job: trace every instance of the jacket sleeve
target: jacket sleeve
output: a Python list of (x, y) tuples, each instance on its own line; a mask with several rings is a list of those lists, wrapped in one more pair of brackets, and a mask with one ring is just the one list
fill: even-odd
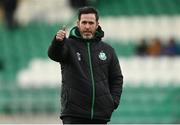
[(109, 70), (109, 74), (110, 90), (111, 94), (113, 98), (114, 104), (114, 109), (116, 109), (118, 107), (121, 96), (123, 85), (123, 76), (121, 70), (121, 69), (118, 58), (116, 55), (114, 50), (113, 49), (112, 60)]
[(65, 62), (67, 60), (68, 54), (68, 48), (66, 44), (65, 45), (66, 41), (66, 37), (63, 41), (57, 41), (55, 37), (54, 38), (52, 41), (51, 45), (49, 46), (48, 53), (49, 58), (57, 62)]

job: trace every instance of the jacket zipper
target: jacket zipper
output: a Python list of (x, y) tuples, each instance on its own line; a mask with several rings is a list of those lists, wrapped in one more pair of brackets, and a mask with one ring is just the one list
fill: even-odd
[(91, 54), (90, 49), (90, 44), (91, 43), (87, 42), (88, 54), (89, 65), (91, 78), (92, 84), (92, 98), (91, 111), (91, 119), (93, 119), (94, 114), (94, 110), (95, 96), (95, 87), (94, 76), (92, 66)]

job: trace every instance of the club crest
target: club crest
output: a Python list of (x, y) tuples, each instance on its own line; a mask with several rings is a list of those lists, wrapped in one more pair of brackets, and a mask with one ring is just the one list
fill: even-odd
[(104, 60), (103, 61), (107, 59), (107, 56), (106, 55), (102, 50), (99, 54), (99, 56), (100, 60)]

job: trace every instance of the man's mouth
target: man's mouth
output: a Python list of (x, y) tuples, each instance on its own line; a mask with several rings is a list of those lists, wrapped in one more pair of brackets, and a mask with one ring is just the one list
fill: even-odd
[(89, 31), (84, 31), (85, 34), (93, 34)]

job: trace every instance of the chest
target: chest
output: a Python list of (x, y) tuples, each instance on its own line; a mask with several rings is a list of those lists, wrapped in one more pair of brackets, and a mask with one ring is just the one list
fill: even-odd
[(111, 55), (108, 49), (102, 45), (100, 44), (94, 44), (82, 43), (84, 44), (76, 45), (73, 47), (72, 55), (74, 56), (75, 61), (81, 64), (90, 64), (94, 66), (94, 67), (99, 66), (105, 65), (109, 65), (111, 60)]

